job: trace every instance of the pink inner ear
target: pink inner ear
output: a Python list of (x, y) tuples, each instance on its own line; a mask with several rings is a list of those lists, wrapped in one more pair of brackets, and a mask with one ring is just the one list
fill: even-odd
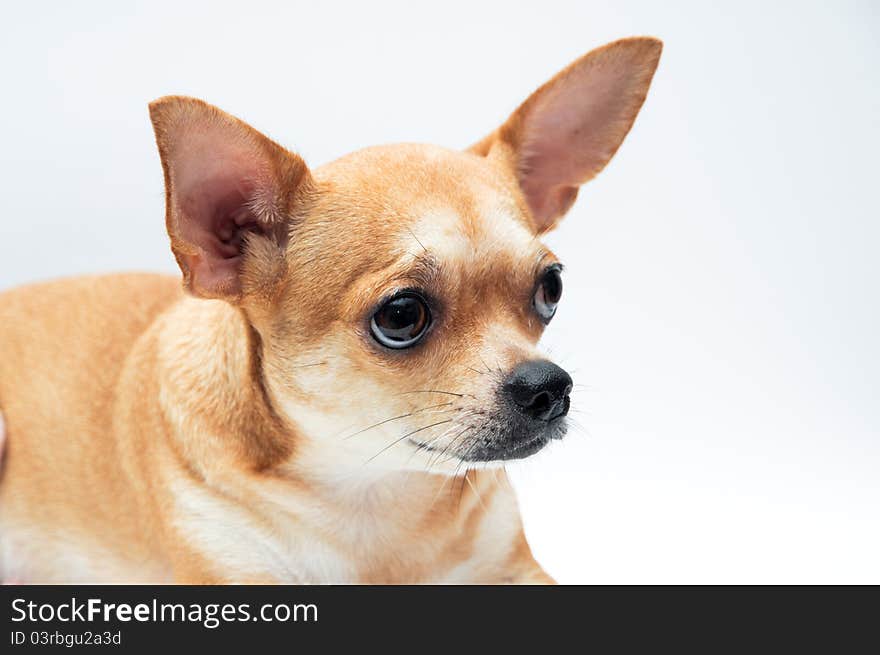
[(235, 176), (208, 178), (191, 190), (190, 194), (181, 200), (180, 212), (188, 218), (181, 222), (181, 236), (190, 243), (197, 244), (208, 256), (227, 259), (239, 256), (243, 230), (256, 227), (256, 218), (248, 204), (248, 194), (244, 190), (245, 186)]
[(628, 132), (646, 94), (659, 54), (659, 42), (637, 40), (612, 44), (588, 54), (537, 92), (521, 109), (519, 169), (520, 182), (540, 229), (547, 229), (573, 204), (579, 186), (597, 174), (610, 160)]
[(625, 98), (624, 78), (614, 74), (614, 70), (595, 72), (588, 76), (586, 71), (574, 71), (545, 97), (539, 99), (526, 122), (520, 169), (522, 186), (537, 219), (544, 221), (564, 212), (573, 201), (579, 185), (599, 171), (612, 156), (619, 143), (612, 135), (618, 130), (620, 108), (617, 104)]
[(265, 189), (267, 176), (256, 157), (243, 150), (236, 150), (237, 143), (211, 140), (207, 135), (198, 135), (188, 143), (186, 149), (173, 163), (177, 231), (180, 239), (189, 246), (180, 254), (188, 267), (193, 290), (203, 295), (234, 294), (240, 290), (239, 273), (245, 232), (262, 229), (252, 206), (255, 197), (273, 191)]

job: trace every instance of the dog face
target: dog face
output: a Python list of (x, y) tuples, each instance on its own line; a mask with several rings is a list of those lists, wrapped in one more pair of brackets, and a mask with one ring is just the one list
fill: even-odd
[(198, 100), (171, 96), (152, 103), (151, 112), (166, 178), (168, 232), (187, 287), (194, 295), (225, 300), (239, 306), (259, 336), (263, 378), (273, 404), (302, 437), (298, 451), (330, 453), (332, 461), (397, 470), (412, 468), (444, 471), (526, 457), (564, 434), (572, 381), (566, 372), (537, 353), (536, 343), (562, 297), (561, 262), (538, 240), (571, 208), (580, 185), (604, 167), (629, 130), (646, 94), (662, 48), (655, 39), (639, 38), (615, 42), (583, 56), (538, 90), (497, 130), (464, 153), (421, 144), (369, 147), (311, 172), (301, 159), (236, 119)]
[[(535, 237), (525, 204), (510, 178), (479, 155), (426, 146), (389, 146), (359, 152), (314, 173), (317, 197), (297, 237), (289, 240), (286, 256), (292, 268), (309, 272), (290, 281), (270, 344), (272, 368), (286, 412), (309, 434), (336, 436), (336, 448), (353, 453), (355, 460), (378, 467), (443, 465), (525, 456), (564, 432), (564, 417), (571, 381), (562, 369), (540, 360), (534, 345), (552, 315), (561, 289), (558, 261)], [(304, 308), (301, 298), (313, 299)]]

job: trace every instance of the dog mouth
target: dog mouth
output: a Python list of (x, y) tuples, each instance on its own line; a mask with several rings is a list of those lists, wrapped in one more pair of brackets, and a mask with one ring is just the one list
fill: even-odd
[(505, 461), (523, 459), (535, 454), (549, 444), (552, 438), (543, 432), (525, 440), (520, 440), (507, 444), (487, 444), (472, 452), (466, 453), (462, 460), (476, 462)]
[(562, 418), (546, 422), (539, 426), (517, 426), (513, 428), (502, 429), (489, 425), (473, 429), (476, 437), (469, 439), (467, 443), (453, 449), (449, 446), (437, 446), (414, 439), (409, 439), (410, 443), (418, 449), (434, 454), (441, 457), (446, 454), (463, 462), (479, 463), (498, 462), (525, 459), (537, 453), (554, 440), (562, 439), (567, 431), (566, 421)]

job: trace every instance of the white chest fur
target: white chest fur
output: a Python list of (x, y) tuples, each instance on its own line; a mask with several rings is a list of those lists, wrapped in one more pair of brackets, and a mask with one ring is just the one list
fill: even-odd
[[(180, 478), (172, 482), (175, 500), (174, 521), (178, 533), (215, 568), (214, 575), (231, 581), (270, 580), (288, 583), (357, 583), (371, 580), (375, 571), (398, 582), (470, 582), (501, 566), (521, 528), (513, 492), (505, 483), (484, 500), (477, 496), (461, 496), (457, 481), (397, 474), (386, 479), (335, 480), (330, 487), (301, 488), (279, 478), (207, 486)], [(445, 497), (454, 496), (466, 518), (449, 510)], [(468, 484), (468, 494), (476, 491)]]

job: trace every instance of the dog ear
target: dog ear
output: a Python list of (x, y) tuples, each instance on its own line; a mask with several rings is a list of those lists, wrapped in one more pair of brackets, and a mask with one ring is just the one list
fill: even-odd
[(476, 154), (500, 158), (515, 174), (532, 213), (537, 234), (551, 230), (575, 201), (579, 186), (599, 173), (612, 157), (630, 129), (644, 101), (662, 50), (662, 41), (647, 37), (635, 37), (620, 40), (591, 51), (567, 67), (531, 95), (500, 128), (469, 149)]
[(171, 96), (152, 101), (149, 107), (165, 177), (166, 195), (166, 223), (172, 250), (182, 271), (185, 286), (196, 296), (236, 301), (243, 295), (242, 270), (248, 246), (257, 235), (270, 239), (281, 247), (286, 243), (290, 217), (296, 203), (311, 186), (311, 177), (304, 161), (241, 121), (210, 105), (194, 98)]

